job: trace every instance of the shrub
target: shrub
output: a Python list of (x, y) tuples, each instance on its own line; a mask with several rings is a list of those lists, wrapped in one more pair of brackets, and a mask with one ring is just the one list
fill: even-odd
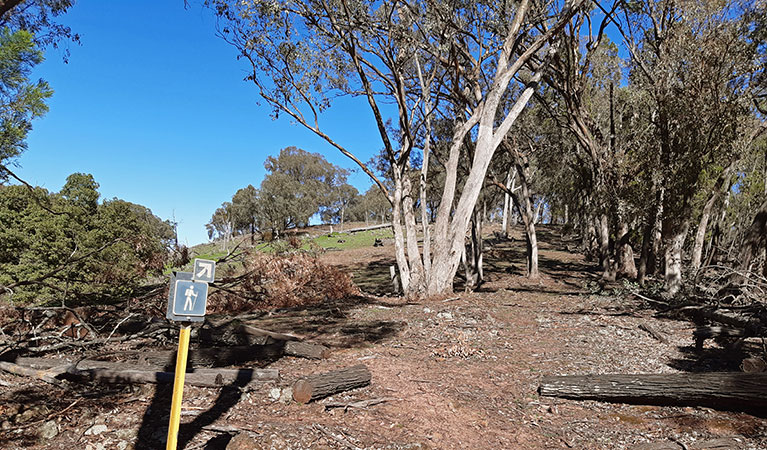
[(219, 290), (211, 295), (208, 307), (208, 312), (238, 312), (255, 309), (266, 309), (297, 306), (313, 304), (335, 299), (340, 299), (359, 294), (359, 290), (352, 282), (350, 275), (332, 266), (323, 263), (314, 255), (304, 252), (300, 252), (277, 255), (271, 255), (259, 252), (248, 252), (244, 265), (245, 273), (229, 282), (223, 284), (224, 290)]

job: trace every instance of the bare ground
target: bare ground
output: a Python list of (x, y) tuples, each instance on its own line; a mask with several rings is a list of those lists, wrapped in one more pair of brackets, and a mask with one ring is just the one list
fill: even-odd
[[(549, 449), (553, 448), (622, 449), (648, 442), (668, 442), (683, 449), (714, 438), (735, 437), (732, 448), (767, 449), (767, 417), (695, 407), (638, 406), (540, 398), (535, 391), (543, 375), (618, 373), (666, 373), (728, 368), (729, 362), (715, 345), (709, 343), (702, 356), (693, 352), (692, 323), (658, 318), (637, 297), (589, 293), (597, 273), (580, 256), (567, 252), (553, 230), (542, 230), (541, 280), (529, 281), (521, 276), (523, 244), (518, 241), (497, 243), (488, 250), (489, 280), (479, 292), (411, 304), (397, 298), (366, 296), (308, 308), (276, 312), (252, 323), (263, 328), (301, 333), (333, 348), (332, 356), (320, 362), (284, 357), (267, 365), (280, 370), (282, 381), (265, 385), (229, 386), (219, 389), (185, 387), (179, 449), (224, 449), (236, 430), (252, 432), (261, 448), (287, 449), (322, 448), (421, 449)], [(171, 387), (73, 385), (65, 389), (0, 372), (0, 448), (72, 449), (164, 448)], [(274, 398), (300, 376), (365, 363), (372, 373), (372, 385), (304, 406)], [(392, 262), (390, 245), (380, 248), (326, 253), (325, 260), (351, 270), (365, 291), (380, 294), (389, 290), (388, 267)], [(347, 403), (369, 399), (387, 399), (375, 406), (325, 409), (327, 403)], [(647, 323), (667, 337), (668, 344), (660, 343), (638, 326)], [(88, 350), (82, 356), (100, 355), (123, 348)]]

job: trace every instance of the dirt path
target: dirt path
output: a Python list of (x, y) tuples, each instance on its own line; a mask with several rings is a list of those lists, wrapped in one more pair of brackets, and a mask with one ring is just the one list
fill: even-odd
[[(433, 449), (549, 449), (554, 448), (621, 449), (648, 442), (679, 442), (691, 448), (707, 439), (735, 436), (740, 441), (735, 448), (767, 449), (767, 420), (746, 414), (720, 412), (705, 408), (652, 407), (540, 398), (535, 391), (543, 375), (614, 373), (672, 373), (691, 366), (692, 325), (684, 322), (657, 319), (635, 299), (588, 294), (591, 266), (556, 244), (556, 235), (544, 232), (540, 266), (545, 278), (532, 283), (519, 276), (521, 244), (500, 243), (490, 250), (490, 279), (481, 292), (416, 304), (402, 304), (399, 300), (364, 298), (266, 317), (254, 323), (278, 331), (298, 331), (335, 348), (330, 358), (319, 362), (284, 357), (268, 366), (280, 369), (283, 379), (278, 385), (216, 389), (186, 387), (181, 433), (183, 448), (224, 448), (230, 437), (226, 426), (253, 432), (262, 448), (287, 449), (320, 448)], [(139, 448), (163, 448), (169, 401), (169, 388), (119, 388), (112, 392), (62, 391), (42, 383), (20, 384), (27, 381), (2, 373), (0, 380), (11, 386), (0, 387), (0, 432), (0, 448), (130, 448), (139, 436)], [(361, 363), (368, 365), (374, 377), (371, 386), (307, 405), (278, 401), (279, 390), (302, 375)], [(371, 271), (387, 269), (385, 253), (363, 253), (342, 258), (344, 264)], [(384, 398), (388, 401), (371, 407), (325, 410), (325, 403)], [(662, 345), (638, 326), (647, 322), (669, 339)], [(58, 432), (46, 441), (37, 437), (46, 422), (52, 422)], [(33, 409), (28, 422), (18, 420), (20, 415)]]

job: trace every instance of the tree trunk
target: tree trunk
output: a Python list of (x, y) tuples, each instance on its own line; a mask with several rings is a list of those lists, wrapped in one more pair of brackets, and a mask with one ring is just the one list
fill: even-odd
[(585, 399), (636, 404), (704, 406), (723, 409), (754, 410), (764, 411), (767, 406), (767, 373), (710, 373), (682, 373), (655, 375), (604, 375), (582, 376), (560, 376), (544, 377), (539, 387), (539, 395), (581, 400)]
[[(508, 229), (511, 200), (509, 196), (508, 192), (504, 192), (504, 201), (502, 215), (502, 232), (505, 238), (509, 236), (509, 231)], [(512, 170), (510, 170), (507, 175), (505, 185), (507, 190), (510, 189), (511, 182), (511, 178)]]
[(652, 230), (653, 227), (651, 223), (644, 224), (644, 230), (642, 240), (642, 244), (639, 265), (637, 272), (637, 281), (640, 286), (644, 287), (648, 266), (648, 260), (651, 252)]
[(743, 243), (740, 252), (740, 268), (742, 272), (750, 272), (752, 261), (767, 245), (767, 200), (761, 206), (754, 218), (751, 225), (746, 231)]
[(702, 260), (704, 243), (709, 220), (714, 206), (719, 198), (722, 194), (725, 187), (729, 190), (729, 175), (733, 166), (726, 167), (718, 178), (714, 186), (710, 197), (704, 206), (696, 233), (691, 258), (691, 269), (694, 274), (700, 269)]
[(360, 364), (355, 366), (335, 371), (314, 375), (300, 379), (293, 384), (293, 399), (299, 403), (305, 403), (332, 395), (341, 392), (369, 385), (371, 380), (371, 376), (370, 372), (365, 365)]
[(664, 222), (663, 229), (664, 240), (665, 284), (665, 294), (669, 297), (675, 296), (681, 288), (682, 284), (682, 252), (685, 240), (688, 230), (688, 222), (684, 219), (680, 224), (675, 220), (671, 219)]
[(652, 242), (652, 250), (648, 259), (648, 273), (661, 274), (665, 269), (663, 266), (663, 260), (659, 257), (663, 252), (663, 238), (662, 234), (665, 196), (665, 187), (661, 186), (656, 197), (656, 202), (657, 206), (653, 223)]
[(629, 279), (633, 279), (637, 277), (637, 271), (634, 260), (634, 254), (630, 242), (629, 227), (625, 220), (621, 220), (617, 245), (618, 274)]
[(601, 213), (598, 217), (598, 231), (600, 255), (600, 264), (603, 270), (602, 279), (610, 281), (615, 281), (615, 271), (611, 259), (609, 243), (610, 238), (609, 225), (609, 220), (606, 213)]

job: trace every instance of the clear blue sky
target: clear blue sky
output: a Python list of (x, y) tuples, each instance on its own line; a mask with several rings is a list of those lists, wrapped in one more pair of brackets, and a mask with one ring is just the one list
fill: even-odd
[[(47, 116), (34, 122), (27, 150), (18, 161), (17, 174), (31, 183), (58, 192), (68, 175), (75, 172), (92, 173), (99, 185), (102, 198), (119, 198), (146, 206), (163, 219), (176, 218), (181, 243), (192, 245), (209, 240), (204, 226), (220, 203), (229, 200), (236, 190), (249, 184), (258, 187), (264, 175), (263, 160), (290, 145), (323, 154), (330, 162), (351, 169), (354, 163), (311, 133), (285, 119), (273, 121), (266, 106), (260, 104), (256, 88), (244, 80), (248, 68), (245, 62), (236, 60), (236, 50), (215, 36), (215, 21), (211, 13), (194, 2), (185, 11), (183, 0), (158, 1), (140, 0), (79, 0), (60, 21), (81, 35), (81, 45), (70, 44), (69, 64), (63, 64), (61, 50), (49, 49), (34, 76), (46, 79), (55, 90)], [(347, 100), (331, 109), (322, 120), (327, 131), (366, 162), (381, 146), (369, 109), (363, 104)], [(363, 192), (370, 184), (368, 177), (359, 171), (351, 176), (350, 182)]]

